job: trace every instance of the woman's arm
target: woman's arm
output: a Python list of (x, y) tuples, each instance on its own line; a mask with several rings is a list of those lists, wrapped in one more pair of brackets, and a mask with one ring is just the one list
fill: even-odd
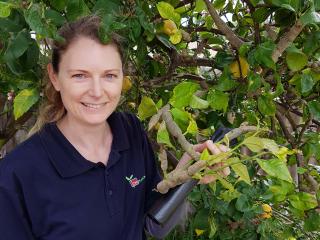
[(28, 225), (26, 217), (22, 206), (20, 202), (17, 194), (4, 188), (0, 186), (0, 229), (1, 239), (6, 240), (30, 240), (34, 239), (34, 238)]

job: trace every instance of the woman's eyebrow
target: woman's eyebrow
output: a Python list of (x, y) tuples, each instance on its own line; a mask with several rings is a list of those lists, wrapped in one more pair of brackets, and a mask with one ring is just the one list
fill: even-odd
[(88, 73), (88, 71), (81, 69), (70, 69), (66, 71), (68, 72), (67, 73), (79, 72)]

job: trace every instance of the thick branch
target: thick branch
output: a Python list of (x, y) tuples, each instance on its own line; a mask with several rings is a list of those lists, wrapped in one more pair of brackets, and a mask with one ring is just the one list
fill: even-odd
[(275, 63), (277, 62), (279, 58), (286, 49), (297, 37), (303, 29), (304, 28), (304, 24), (299, 20), (297, 20), (297, 21), (290, 29), (290, 30), (281, 37), (272, 55), (272, 58)]
[(167, 105), (162, 108), (162, 118), (165, 122), (168, 130), (171, 134), (173, 136), (177, 139), (181, 146), (191, 157), (197, 161), (199, 160), (199, 154), (195, 152), (194, 148), (193, 150), (193, 145), (188, 142), (185, 137), (181, 131), (181, 130), (177, 124), (174, 121), (169, 110), (170, 110), (170, 106), (168, 105)]
[(289, 132), (286, 126), (285, 121), (283, 118), (284, 118), (280, 112), (278, 110), (276, 113), (276, 117), (285, 136), (287, 140), (291, 145), (294, 149), (295, 147), (295, 145), (294, 140), (292, 136)]
[[(288, 108), (290, 111), (291, 112), (298, 116), (303, 117), (303, 113), (299, 112), (298, 110), (294, 109), (291, 108), (290, 105), (285, 104), (280, 102), (275, 102), (278, 104), (283, 107)], [(312, 122), (318, 126), (320, 126), (320, 122), (314, 119), (312, 119)]]
[(244, 43), (229, 27), (220, 17), (218, 13), (213, 7), (209, 0), (204, 0), (208, 9), (209, 13), (213, 19), (217, 27), (226, 37), (229, 41), (231, 45), (237, 49), (239, 49), (242, 44)]

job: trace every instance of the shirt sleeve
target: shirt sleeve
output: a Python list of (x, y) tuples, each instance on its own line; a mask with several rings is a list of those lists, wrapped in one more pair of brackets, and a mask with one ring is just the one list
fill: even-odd
[(33, 235), (29, 226), (27, 219), (27, 215), (23, 204), (22, 195), (18, 193), (19, 185), (15, 179), (14, 175), (11, 171), (11, 169), (5, 168), (2, 163), (9, 159), (1, 160), (0, 169), (0, 227), (1, 239), (6, 240), (18, 239), (21, 240), (30, 240), (34, 239)]
[(1, 239), (6, 240), (16, 239), (23, 240), (30, 240), (34, 239), (29, 228), (28, 228), (26, 219), (23, 215), (22, 207), (19, 203), (18, 198), (16, 194), (7, 190), (0, 186), (0, 210), (1, 208), (0, 217), (0, 227)]

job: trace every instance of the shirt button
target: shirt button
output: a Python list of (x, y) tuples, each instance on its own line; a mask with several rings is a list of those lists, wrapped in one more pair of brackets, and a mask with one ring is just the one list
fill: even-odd
[(113, 194), (112, 190), (109, 190), (108, 193), (110, 196)]
[(109, 172), (107, 171), (105, 172), (106, 176), (109, 176)]

